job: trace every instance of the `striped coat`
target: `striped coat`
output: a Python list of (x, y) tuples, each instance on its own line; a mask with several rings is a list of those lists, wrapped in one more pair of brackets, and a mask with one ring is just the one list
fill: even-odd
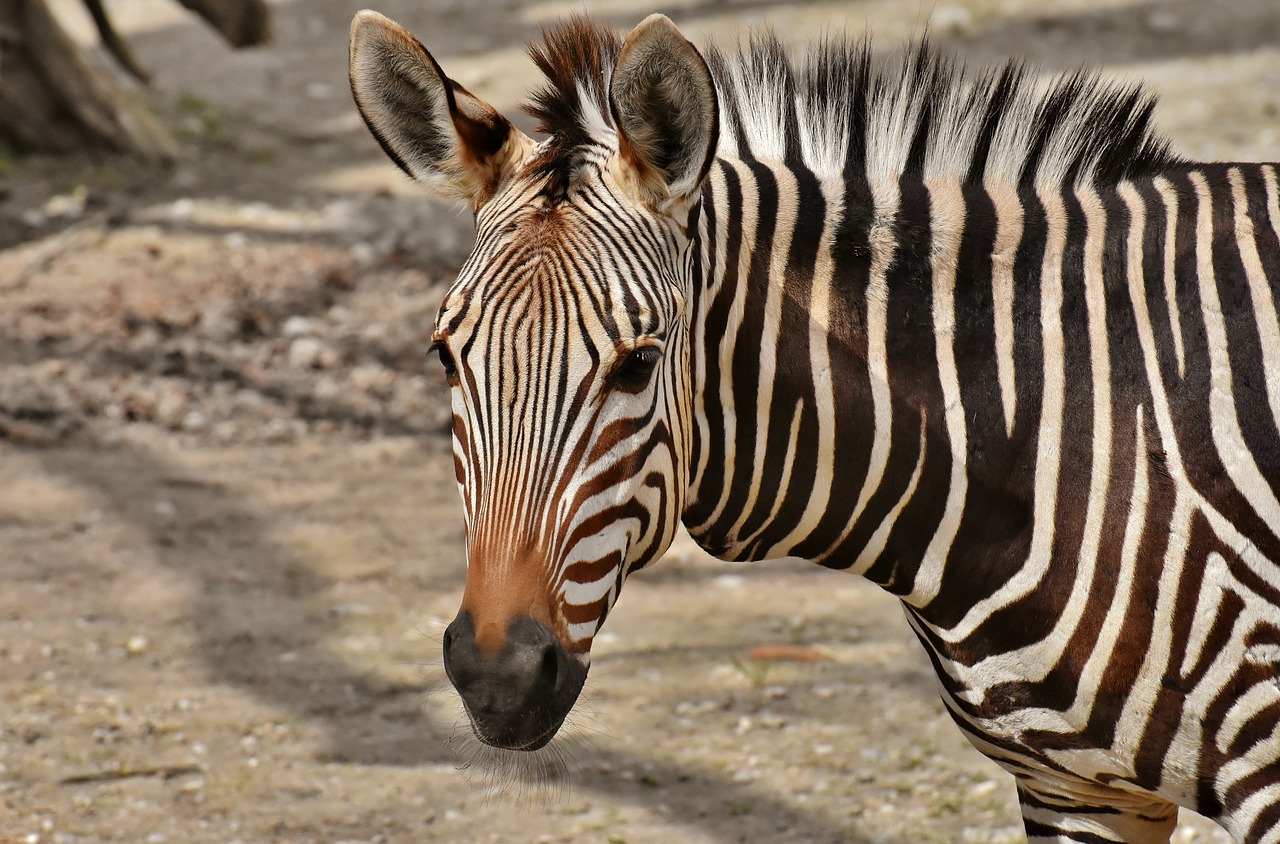
[(477, 246), (442, 306), (434, 338), (452, 386), (456, 466), (468, 531), (468, 580), (461, 611), (445, 636), (445, 664), (482, 742), (522, 752), (539, 749), (552, 739), (586, 677), (591, 643), (629, 574), (659, 557), (681, 519), (702, 547), (727, 560), (794, 556), (864, 575), (899, 597), (938, 674), (945, 705), (973, 744), (1017, 777), (1028, 837), (1046, 841), (1166, 841), (1180, 803), (1216, 819), (1243, 842), (1280, 841), (1280, 319), (1280, 190), (1274, 166), (1183, 162), (1150, 130), (1151, 98), (1080, 74), (1042, 83), (1014, 65), (981, 76), (963, 72), (921, 45), (878, 67), (867, 45), (827, 41), (797, 70), (772, 38), (758, 37), (737, 56), (694, 49), (664, 17), (649, 18), (624, 40), (581, 18), (551, 29), (532, 55), (549, 80), (530, 105), (548, 139), (536, 143), (448, 77), (411, 35), (369, 12), (353, 25), (352, 88), (369, 127), (406, 172), (476, 211)]

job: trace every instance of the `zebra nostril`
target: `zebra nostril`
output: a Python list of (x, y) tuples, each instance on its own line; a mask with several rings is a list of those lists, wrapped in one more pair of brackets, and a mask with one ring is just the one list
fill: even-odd
[(559, 668), (559, 661), (554, 644), (544, 646), (538, 679), (539, 685), (554, 688), (558, 680)]

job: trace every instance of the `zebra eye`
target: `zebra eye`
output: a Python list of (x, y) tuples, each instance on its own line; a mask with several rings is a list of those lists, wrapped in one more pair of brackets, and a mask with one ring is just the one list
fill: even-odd
[(612, 383), (619, 389), (629, 392), (637, 392), (647, 385), (655, 368), (661, 357), (661, 350), (652, 346), (642, 346), (631, 351), (615, 369), (611, 375)]
[(447, 346), (443, 342), (437, 341), (431, 344), (429, 351), (435, 351), (438, 355), (442, 367), (447, 378), (451, 384), (456, 381), (457, 375), (457, 369), (454, 359)]

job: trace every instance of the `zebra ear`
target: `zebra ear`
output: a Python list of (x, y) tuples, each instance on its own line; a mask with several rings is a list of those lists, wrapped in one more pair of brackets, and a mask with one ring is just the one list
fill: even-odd
[(642, 201), (666, 213), (695, 198), (714, 158), (718, 137), (718, 110), (716, 90), (707, 62), (667, 17), (654, 13), (637, 26), (624, 41), (610, 83), (610, 105), (619, 137), (618, 162)]
[(369, 9), (356, 14), (351, 27), (349, 62), (350, 86), (359, 111), (385, 152), (402, 170), (443, 196), (460, 199), (477, 209), (496, 193), (497, 187), (521, 165), (534, 144), (497, 111), (446, 76), (432, 56), (413, 35), (389, 19)]

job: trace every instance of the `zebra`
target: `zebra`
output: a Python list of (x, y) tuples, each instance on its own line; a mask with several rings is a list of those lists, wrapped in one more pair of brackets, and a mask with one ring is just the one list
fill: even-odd
[(481, 742), (531, 752), (550, 742), (578, 697), (589, 667), (591, 645), (630, 574), (660, 558), (682, 522), (701, 547), (727, 561), (795, 556), (864, 576), (896, 596), (936, 672), (945, 708), (972, 744), (1014, 776), (1029, 841), (1167, 842), (1180, 804), (1211, 818), (1242, 842), (1280, 842), (1280, 285), (1280, 179), (1275, 165), (1186, 161), (1153, 129), (1154, 96), (1085, 71), (1044, 79), (1017, 62), (976, 73), (921, 42), (876, 61), (868, 41), (830, 35), (796, 64), (768, 32), (731, 52), (693, 46), (665, 16), (650, 16), (624, 37), (582, 16), (555, 23), (529, 51), (546, 80), (526, 106), (546, 138), (537, 142), (451, 78), (409, 31), (367, 10), (353, 20), (349, 72), (354, 99), (375, 139), (406, 174), (474, 212), (476, 245), (441, 305), (431, 341), (450, 384), (455, 472), (464, 510), (468, 570), (460, 610), (443, 635), (444, 664)]

